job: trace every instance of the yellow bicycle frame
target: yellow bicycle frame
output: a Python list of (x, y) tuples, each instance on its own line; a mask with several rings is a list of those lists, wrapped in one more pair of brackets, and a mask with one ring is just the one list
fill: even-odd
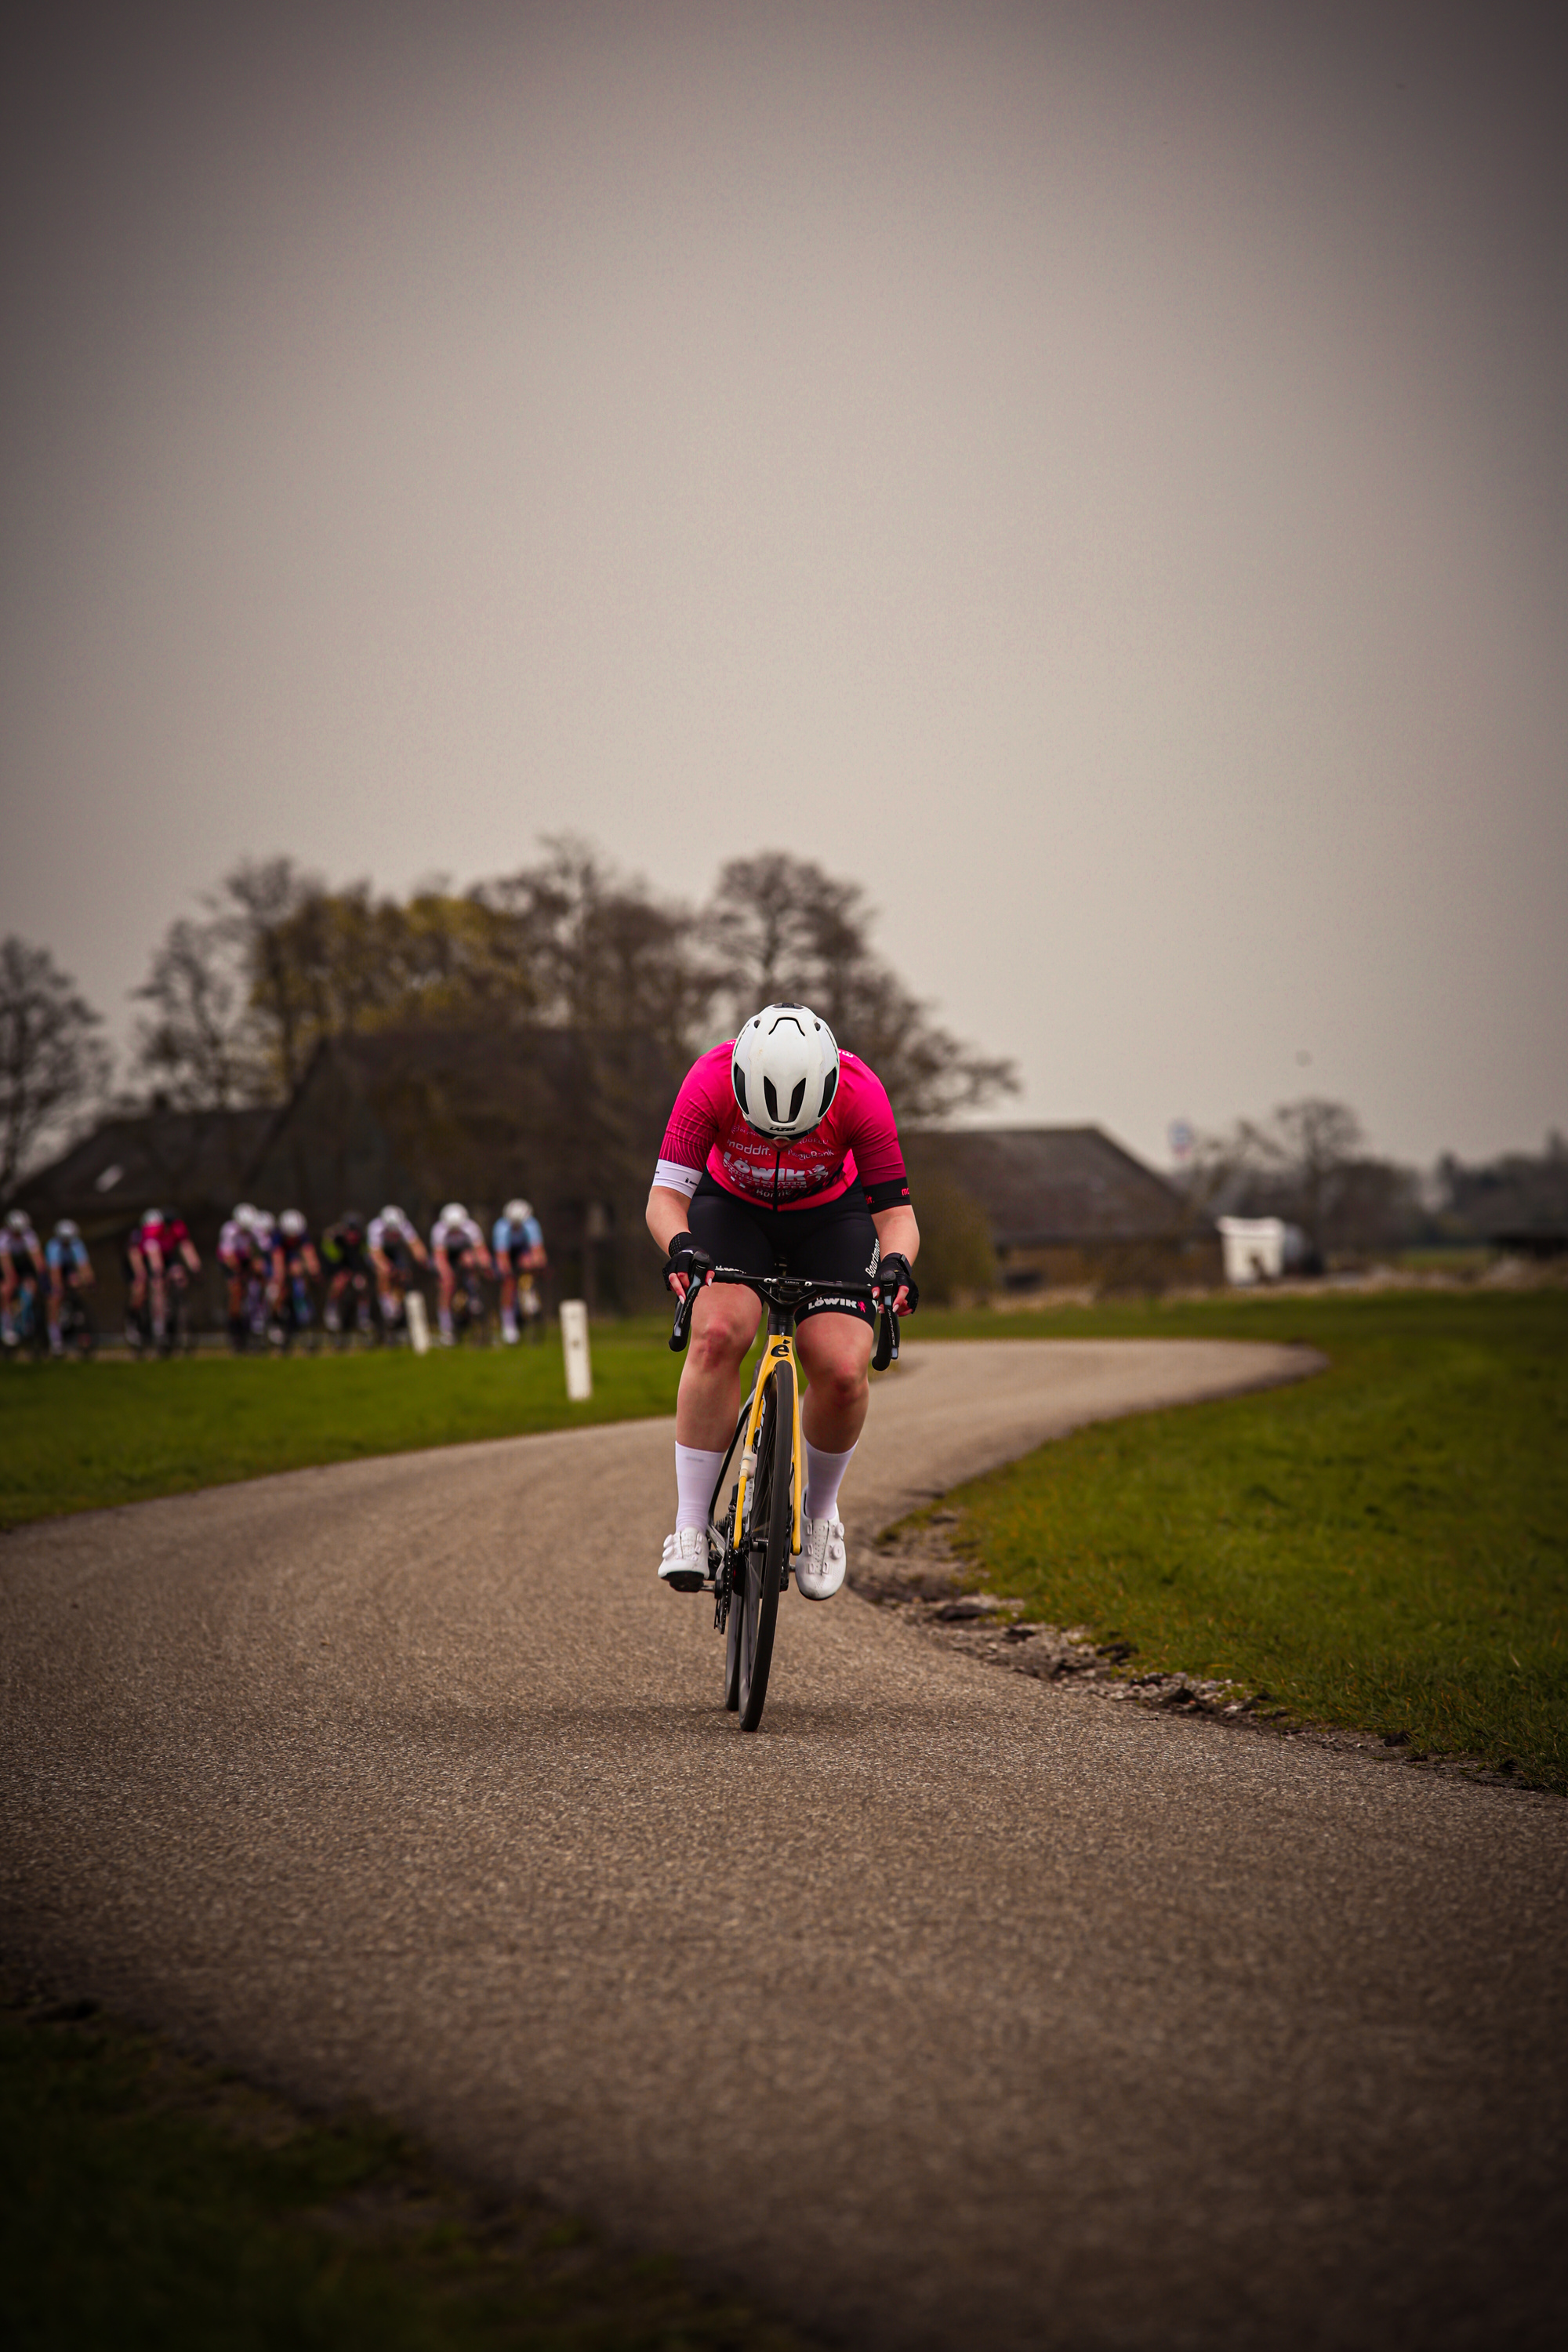
[(753, 1383), (735, 1504), (734, 1529), (737, 1538), (743, 1518), (748, 1468), (754, 1464), (765, 1389), (772, 1383), (775, 1365), (787, 1364), (794, 1373), (792, 1430), (793, 1505), (792, 1555), (798, 1556), (802, 1549), (803, 1469), (799, 1368), (791, 1335), (785, 1333), (769, 1334), (765, 1338), (763, 1351)]

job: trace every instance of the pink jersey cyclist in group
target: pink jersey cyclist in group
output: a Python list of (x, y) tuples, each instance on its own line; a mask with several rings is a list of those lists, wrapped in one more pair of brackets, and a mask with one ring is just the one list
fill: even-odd
[(749, 1126), (738, 1108), (731, 1080), (731, 1044), (715, 1045), (693, 1065), (679, 1092), (659, 1155), (656, 1182), (690, 1195), (705, 1171), (724, 1192), (770, 1209), (815, 1208), (838, 1198), (858, 1182), (874, 1212), (908, 1201), (909, 1188), (892, 1108), (881, 1081), (858, 1055), (841, 1051), (837, 1089), (826, 1115), (814, 1129), (800, 1138), (772, 1141)]

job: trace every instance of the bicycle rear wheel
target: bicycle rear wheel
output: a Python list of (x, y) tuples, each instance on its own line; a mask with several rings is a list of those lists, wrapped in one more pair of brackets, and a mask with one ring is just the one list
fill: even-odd
[(739, 1699), (741, 1729), (754, 1732), (762, 1717), (771, 1664), (781, 1581), (789, 1561), (792, 1514), (794, 1383), (789, 1365), (776, 1364), (764, 1396), (758, 1437), (755, 1485), (745, 1551), (739, 1647)]

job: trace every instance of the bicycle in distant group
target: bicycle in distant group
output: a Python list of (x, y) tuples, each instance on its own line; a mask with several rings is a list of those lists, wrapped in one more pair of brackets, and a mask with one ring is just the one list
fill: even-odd
[[(707, 1280), (751, 1288), (768, 1308), (764, 1347), (720, 1470), (708, 1511), (708, 1584), (715, 1594), (715, 1626), (725, 1641), (723, 1703), (748, 1733), (761, 1723), (771, 1668), (779, 1599), (788, 1583), (792, 1559), (801, 1554), (804, 1491), (799, 1370), (793, 1341), (802, 1309), (826, 1299), (869, 1301), (880, 1308), (873, 1369), (881, 1371), (899, 1358), (899, 1321), (874, 1284), (849, 1284), (789, 1275), (782, 1266), (771, 1276), (757, 1276), (736, 1268), (715, 1266)], [(687, 1346), (693, 1307), (703, 1285), (693, 1281), (677, 1307), (669, 1345), (677, 1352)]]

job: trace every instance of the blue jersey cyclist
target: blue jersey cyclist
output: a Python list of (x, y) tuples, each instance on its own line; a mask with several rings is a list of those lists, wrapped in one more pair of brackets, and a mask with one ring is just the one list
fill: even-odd
[[(701, 1055), (679, 1090), (647, 1206), (648, 1229), (666, 1255), (666, 1279), (680, 1294), (716, 1263), (766, 1276), (782, 1260), (792, 1273), (850, 1286), (876, 1283), (897, 1313), (910, 1313), (919, 1299), (911, 1268), (920, 1241), (891, 1105), (882, 1083), (859, 1057), (839, 1050), (826, 1024), (805, 1006), (777, 1003), (752, 1016), (735, 1041)], [(801, 1410), (806, 1475), (797, 1588), (809, 1599), (827, 1599), (843, 1585), (847, 1562), (837, 1495), (868, 1412), (875, 1315), (868, 1301), (826, 1295), (798, 1317), (796, 1347), (808, 1384)], [(740, 1407), (740, 1370), (760, 1322), (761, 1301), (748, 1288), (706, 1286), (696, 1306), (678, 1397), (676, 1433), (677, 1520), (658, 1572), (675, 1590), (700, 1589), (706, 1571), (708, 1508)]]
[(500, 1285), (500, 1316), (503, 1341), (510, 1346), (519, 1340), (518, 1318), (520, 1311), (535, 1339), (542, 1337), (542, 1305), (538, 1280), (547, 1264), (542, 1228), (530, 1202), (516, 1197), (509, 1202), (492, 1228), (491, 1249)]
[(57, 1356), (63, 1354), (62, 1314), (67, 1288), (79, 1292), (92, 1286), (95, 1278), (89, 1254), (75, 1221), (60, 1219), (46, 1246), (48, 1289), (47, 1326), (50, 1352)]

